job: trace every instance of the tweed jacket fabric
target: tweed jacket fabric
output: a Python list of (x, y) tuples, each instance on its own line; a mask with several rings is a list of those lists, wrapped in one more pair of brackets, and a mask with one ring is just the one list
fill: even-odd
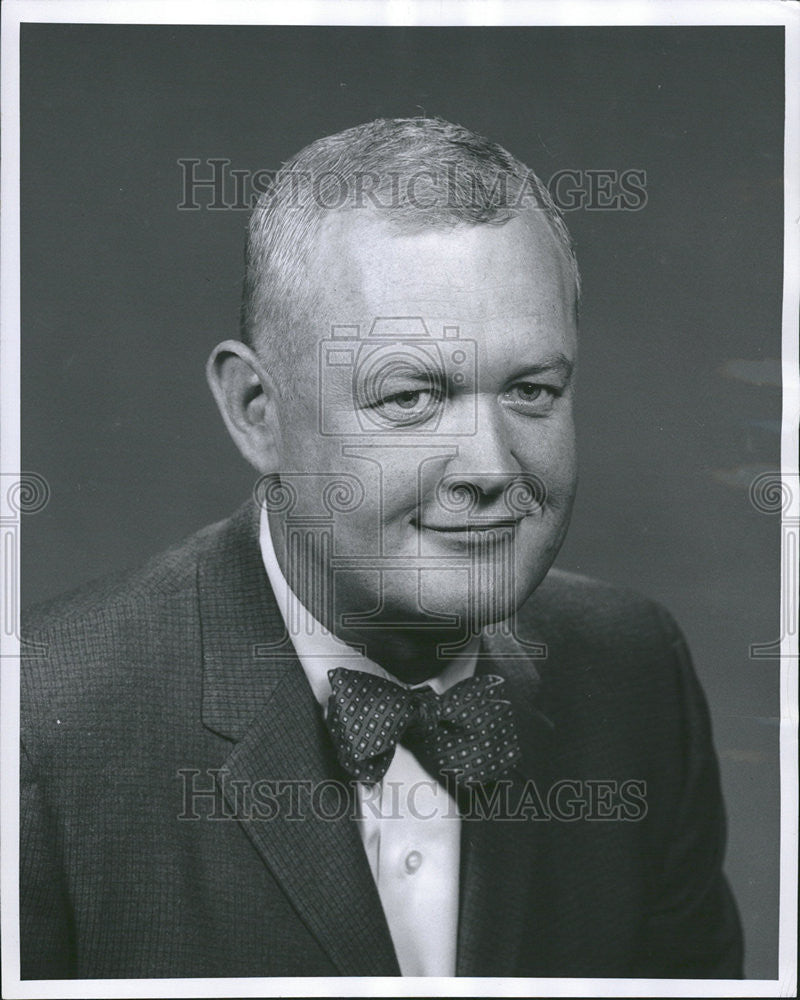
[[(23, 978), (318, 976), (399, 976), (397, 959), (356, 825), (349, 812), (327, 820), (302, 809), (299, 822), (286, 808), (269, 818), (246, 802), (246, 792), (300, 779), (309, 788), (343, 780), (322, 717), (285, 630), (260, 558), (257, 509), (250, 502), (229, 520), (210, 526), (132, 573), (94, 584), (28, 615), (22, 669), (21, 864), (21, 957)], [(496, 814), (463, 821), (457, 973), (470, 976), (741, 977), (741, 936), (736, 908), (722, 873), (725, 824), (707, 709), (681, 635), (667, 613), (642, 597), (553, 570), (518, 615), (517, 642), (487, 637), (478, 669), (505, 677), (524, 751), (514, 788), (541, 797), (520, 822)], [(645, 807), (621, 819), (569, 813), (569, 797), (594, 782), (637, 782)], [(567, 818), (541, 812), (549, 789), (565, 781)], [(186, 788), (196, 793), (187, 810)]]

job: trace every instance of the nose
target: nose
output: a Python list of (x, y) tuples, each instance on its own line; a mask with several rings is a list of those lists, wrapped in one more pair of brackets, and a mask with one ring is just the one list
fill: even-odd
[(478, 399), (475, 404), (475, 433), (461, 436), (457, 439), (457, 453), (448, 461), (442, 486), (458, 495), (468, 494), (474, 497), (475, 502), (484, 503), (499, 496), (522, 471), (522, 467), (513, 449), (513, 443), (507, 422), (499, 406), (493, 400)]

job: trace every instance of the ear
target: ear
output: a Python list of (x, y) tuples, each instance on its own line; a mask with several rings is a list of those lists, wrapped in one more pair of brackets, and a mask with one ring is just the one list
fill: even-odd
[(240, 341), (226, 340), (216, 346), (210, 356), (206, 366), (207, 379), (229, 433), (246, 460), (261, 474), (271, 474), (279, 471), (280, 427), (278, 418), (276, 386), (252, 349)]

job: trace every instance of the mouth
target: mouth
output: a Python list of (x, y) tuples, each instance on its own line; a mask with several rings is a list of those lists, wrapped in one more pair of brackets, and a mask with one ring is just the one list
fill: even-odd
[(423, 530), (443, 535), (458, 536), (466, 536), (501, 529), (515, 529), (524, 518), (515, 519), (505, 519), (494, 521), (479, 521), (456, 524), (434, 524), (415, 521), (411, 523), (419, 530)]

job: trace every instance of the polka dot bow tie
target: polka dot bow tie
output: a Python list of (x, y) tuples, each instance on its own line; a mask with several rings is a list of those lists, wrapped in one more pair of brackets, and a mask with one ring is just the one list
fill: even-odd
[(439, 696), (428, 686), (411, 690), (366, 672), (337, 668), (329, 671), (332, 693), (329, 700), (327, 721), (341, 766), (356, 780), (371, 784), (380, 782), (391, 763), (398, 742), (406, 746), (431, 774), (438, 776), (446, 771), (460, 787), (493, 781), (509, 770), (521, 757), (510, 703), (497, 697), (504, 683), (501, 677), (490, 675), (469, 678), (456, 684)]

